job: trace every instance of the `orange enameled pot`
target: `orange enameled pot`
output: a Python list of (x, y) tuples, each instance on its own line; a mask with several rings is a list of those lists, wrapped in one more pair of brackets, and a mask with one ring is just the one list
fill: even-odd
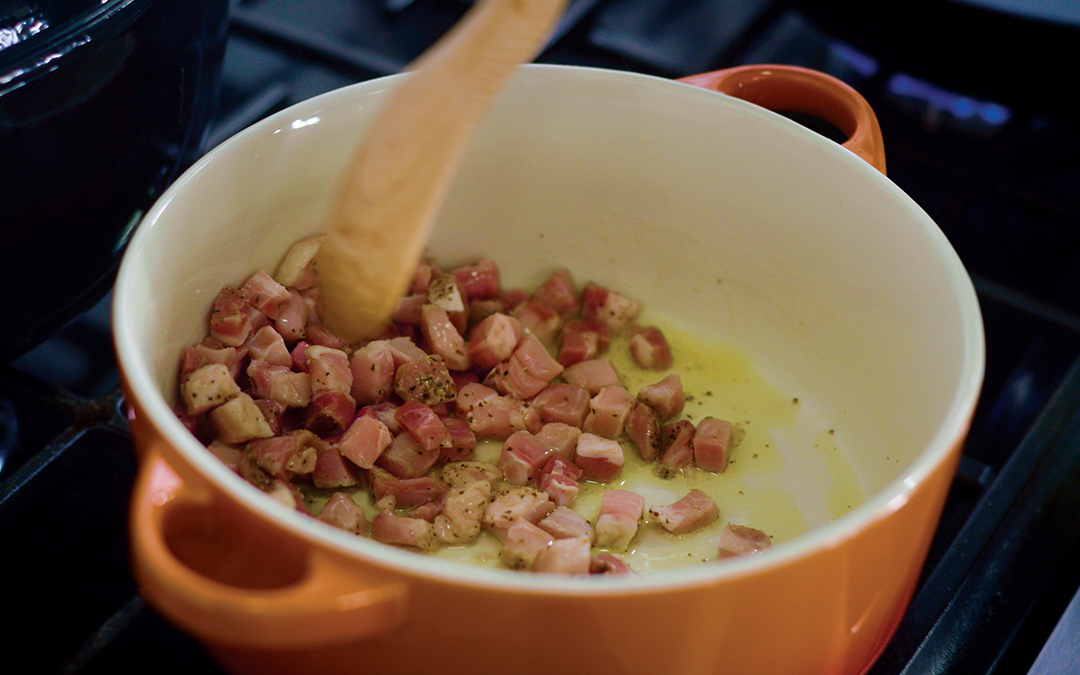
[[(172, 413), (180, 350), (204, 337), (209, 302), (220, 287), (241, 282), (257, 268), (272, 270), (289, 243), (316, 230), (332, 185), (360, 131), (397, 77), (362, 83), (306, 101), (263, 121), (215, 149), (180, 179), (149, 213), (128, 248), (115, 289), (113, 334), (141, 467), (130, 510), (134, 574), (147, 601), (177, 626), (199, 639), (227, 671), (238, 673), (492, 673), (857, 674), (866, 670), (887, 642), (910, 599), (951, 481), (982, 380), (984, 353), (981, 318), (971, 282), (945, 237), (925, 213), (885, 177), (881, 138), (872, 112), (852, 89), (820, 73), (775, 65), (736, 69), (675, 82), (625, 72), (533, 65), (521, 68), (486, 120), (455, 183), (431, 242), (431, 254), (449, 266), (487, 255), (501, 264), (506, 287), (534, 285), (555, 267), (568, 266), (576, 278), (598, 280), (643, 301), (653, 321), (743, 351), (762, 377), (800, 402), (788, 420), (754, 429), (755, 438), (779, 449), (776, 461), (758, 471), (749, 460), (732, 468), (789, 509), (803, 529), (760, 554), (630, 577), (557, 578), (475, 566), (395, 548), (346, 533), (286, 508), (234, 474), (205, 450)], [(739, 96), (772, 108), (820, 114), (850, 136), (845, 148)], [(830, 511), (840, 464), (861, 500)], [(833, 445), (819, 448), (825, 429)]]

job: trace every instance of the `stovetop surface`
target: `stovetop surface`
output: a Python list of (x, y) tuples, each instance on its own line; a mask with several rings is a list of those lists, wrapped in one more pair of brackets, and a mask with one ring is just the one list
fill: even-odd
[[(1006, 88), (993, 98), (947, 89), (922, 72), (908, 72), (895, 55), (876, 54), (822, 28), (810, 3), (751, 0), (632, 1), (628, 0), (573, 0), (554, 40), (537, 61), (623, 69), (670, 78), (743, 63), (787, 63), (817, 68), (846, 80), (867, 97), (878, 114), (885, 138), (890, 177), (934, 218), (953, 244), (974, 279), (987, 327), (987, 376), (965, 453), (915, 598), (897, 633), (871, 674), (1064, 672), (1059, 664), (1076, 663), (1080, 568), (1080, 290), (1080, 121), (1036, 100), (1017, 106)], [(141, 602), (127, 568), (126, 509), (136, 467), (112, 361), (107, 299), (63, 332), (4, 369), (0, 377), (0, 566), (6, 603), (18, 619), (0, 638), (12, 650), (45, 632), (51, 646), (37, 654), (32, 672), (103, 673), (123, 672), (218, 673), (218, 669), (198, 644), (172, 628)], [(446, 30), (468, 6), (459, 0), (252, 0), (235, 4), (219, 113), (206, 145), (208, 149), (261, 117), (307, 98), (355, 81), (397, 72)]]

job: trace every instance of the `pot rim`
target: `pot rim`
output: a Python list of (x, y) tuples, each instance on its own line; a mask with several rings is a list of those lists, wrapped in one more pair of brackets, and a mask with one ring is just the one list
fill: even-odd
[(291, 534), (342, 551), (369, 564), (441, 582), (546, 595), (576, 595), (651, 592), (724, 581), (782, 566), (823, 549), (835, 548), (903, 506), (919, 486), (952, 455), (968, 429), (984, 376), (985, 352), (983, 325), (972, 281), (946, 236), (915, 202), (877, 170), (838, 144), (776, 113), (714, 91), (650, 75), (590, 67), (531, 64), (523, 67), (537, 77), (578, 77), (653, 89), (658, 94), (672, 93), (710, 105), (728, 105), (771, 120), (772, 124), (840, 159), (914, 213), (928, 243), (936, 253), (960, 309), (962, 332), (962, 365), (947, 414), (929, 443), (898, 477), (841, 517), (754, 555), (732, 558), (718, 565), (704, 564), (628, 577), (603, 575), (581, 578), (531, 574), (445, 560), (352, 535), (281, 505), (225, 466), (187, 431), (156, 387), (148, 365), (137, 358), (136, 340), (129, 325), (127, 288), (139, 249), (174, 196), (198, 173), (245, 138), (268, 128), (287, 128), (291, 122), (310, 118), (314, 111), (336, 103), (378, 93), (402, 74), (361, 82), (319, 95), (272, 115), (214, 148), (174, 183), (145, 216), (130, 243), (118, 274), (112, 313), (118, 364), (133, 394), (154, 425), (189, 463), (218, 487), (235, 496), (260, 515), (285, 527)]

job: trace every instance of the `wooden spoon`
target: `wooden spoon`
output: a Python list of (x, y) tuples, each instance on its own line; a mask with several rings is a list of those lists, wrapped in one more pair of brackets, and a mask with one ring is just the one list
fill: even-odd
[(481, 0), (441, 39), (414, 62), (364, 134), (344, 173), (328, 215), (327, 232), (315, 262), (320, 284), (320, 312), (324, 324), (343, 340), (352, 343), (371, 337), (383, 328), (408, 286), (425, 247), (431, 229), (472, 134), (504, 84), (519, 64), (534, 59), (560, 15), (567, 0)]

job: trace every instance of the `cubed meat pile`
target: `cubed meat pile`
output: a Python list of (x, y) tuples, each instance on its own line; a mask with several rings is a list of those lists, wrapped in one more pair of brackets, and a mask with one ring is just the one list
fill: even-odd
[[(346, 345), (319, 322), (317, 276), (313, 261), (321, 240), (316, 235), (293, 244), (273, 277), (260, 270), (238, 287), (223, 287), (213, 302), (207, 339), (183, 351), (179, 375), (179, 418), (209, 449), (247, 480), (289, 506), (357, 535), (424, 551), (469, 544), (487, 530), (501, 541), (500, 561), (509, 568), (567, 574), (630, 573), (622, 558), (642, 526), (660, 527), (675, 536), (704, 527), (720, 518), (719, 507), (707, 493), (694, 488), (672, 504), (649, 504), (632, 490), (609, 488), (592, 523), (573, 509), (582, 481), (609, 483), (621, 474), (627, 452), (635, 452), (663, 478), (694, 471), (724, 472), (731, 458), (733, 425), (715, 417), (680, 419), (686, 399), (679, 375), (670, 373), (631, 393), (607, 356), (615, 337), (641, 369), (664, 372), (674, 365), (671, 350), (660, 328), (638, 324), (641, 304), (597, 283), (577, 284), (566, 269), (557, 270), (532, 293), (502, 288), (498, 267), (489, 259), (446, 271), (428, 259), (417, 267), (410, 289), (382, 334), (361, 345)], [(752, 528), (728, 523), (721, 536), (717, 559), (757, 551), (769, 546), (769, 536)], [(502, 443), (497, 461), (478, 461), (474, 456), (478, 441)], [(330, 496), (314, 513), (304, 495), (313, 493)], [(369, 491), (374, 510), (363, 508), (354, 497), (359, 490)]]

